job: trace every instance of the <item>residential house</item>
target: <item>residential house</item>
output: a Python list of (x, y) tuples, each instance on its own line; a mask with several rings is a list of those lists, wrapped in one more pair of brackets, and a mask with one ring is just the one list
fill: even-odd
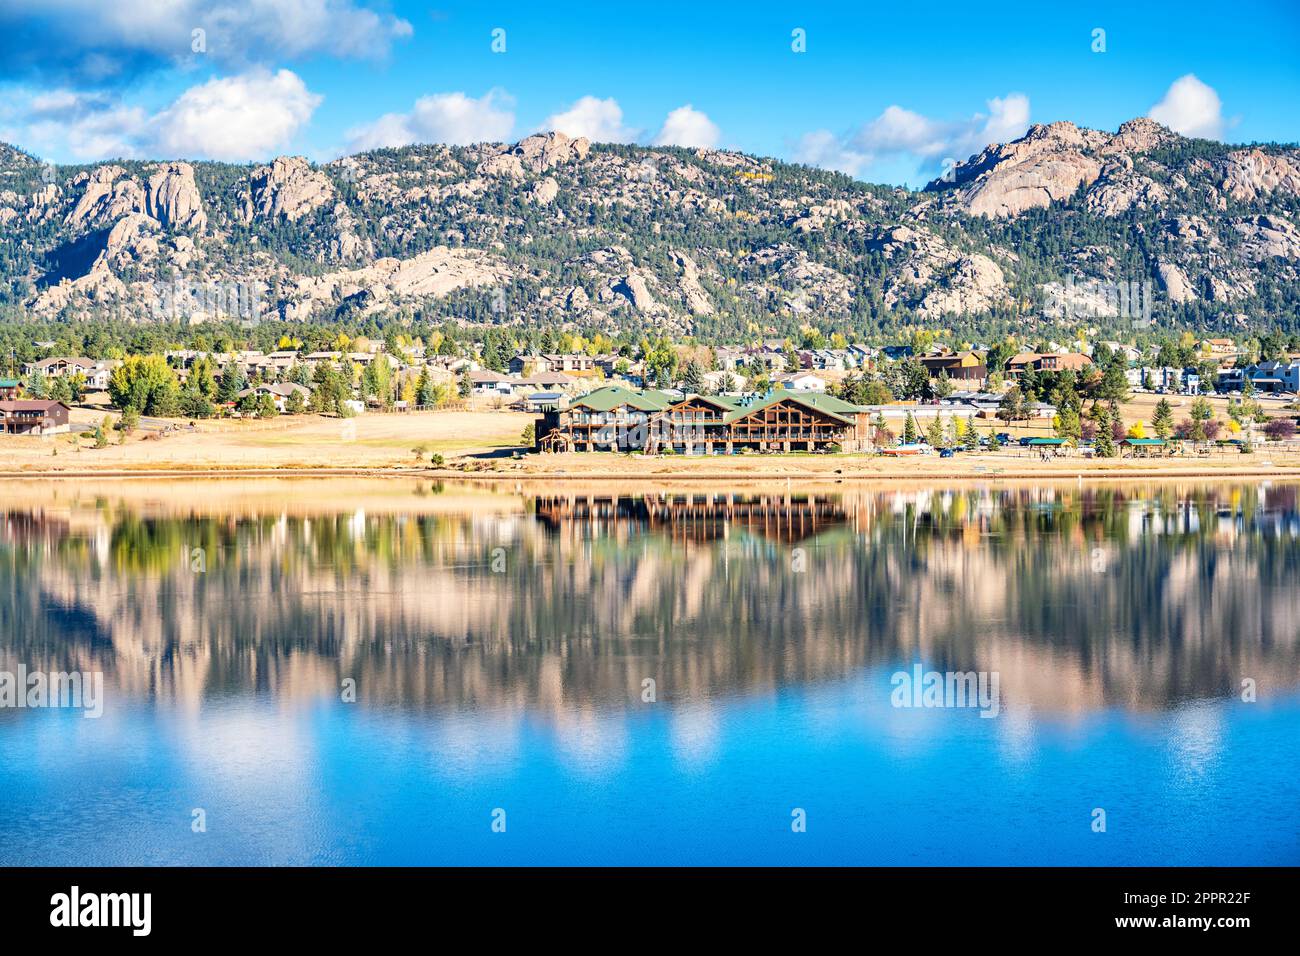
[(1041, 353), (1026, 352), (1015, 355), (1008, 362), (1006, 368), (1006, 376), (1012, 380), (1027, 370), (1039, 372), (1056, 372), (1068, 370), (1082, 371), (1092, 365), (1092, 360), (1087, 356), (1080, 353), (1061, 353), (1057, 352)]
[(296, 392), (302, 395), (304, 403), (310, 400), (311, 390), (304, 386), (294, 383), (274, 383), (259, 385), (244, 389), (237, 393), (237, 398), (241, 400), (250, 396), (270, 395), (278, 412), (285, 412), (291, 395)]
[(44, 435), (61, 433), (69, 430), (69, 406), (60, 401), (26, 399), (0, 401), (0, 432), (7, 434)]
[(748, 354), (742, 349), (731, 347), (719, 347), (714, 349), (715, 359), (719, 369), (733, 372), (739, 367), (745, 364)]
[(1143, 359), (1142, 349), (1115, 341), (1105, 341), (1100, 343), (1097, 348), (1093, 349), (1092, 354), (1100, 358), (1109, 358), (1114, 352), (1119, 352), (1130, 365), (1140, 363)]
[(522, 411), (540, 412), (554, 408), (562, 408), (568, 403), (568, 396), (561, 392), (536, 392), (522, 396), (511, 406)]
[[(533, 387), (545, 391), (565, 391), (576, 388), (584, 384), (581, 380), (559, 372), (542, 372), (530, 376), (520, 377), (515, 380), (517, 387)], [(587, 387), (591, 387), (588, 379)]]
[(512, 357), (509, 363), (509, 371), (517, 375), (530, 371), (534, 374), (550, 372), (591, 372), (597, 367), (595, 357), (579, 353), (545, 353), (536, 356), (520, 355)]
[(850, 357), (852, 367), (859, 368), (870, 368), (880, 351), (864, 344), (853, 344), (848, 347), (847, 351)]
[(711, 392), (738, 392), (743, 391), (748, 383), (748, 377), (738, 372), (721, 369), (703, 373), (702, 379), (706, 389)]
[(18, 398), (18, 393), (22, 385), (18, 379), (0, 379), (0, 400), (14, 400)]
[(115, 360), (97, 360), (84, 357), (50, 357), (39, 361), (24, 363), (22, 367), (23, 377), (29, 379), (36, 374), (51, 378), (80, 375), (84, 376), (86, 391), (107, 391), (112, 372), (122, 362)]
[(1208, 338), (1198, 342), (1198, 349), (1205, 353), (1220, 355), (1232, 354), (1237, 352), (1237, 347), (1234, 341), (1229, 338)]
[(828, 384), (825, 379), (809, 372), (798, 372), (776, 376), (773, 380), (774, 385), (796, 392), (826, 392)]
[(784, 349), (780, 340), (771, 340), (757, 345), (744, 347), (744, 364), (746, 368), (760, 368), (772, 373), (779, 373), (787, 370), (791, 362), (791, 358)]
[(1125, 377), (1131, 387), (1145, 389), (1149, 386), (1156, 391), (1169, 393), (1188, 392), (1187, 376), (1189, 375), (1199, 383), (1199, 376), (1196, 369), (1181, 369), (1174, 367), (1163, 367), (1142, 366), (1125, 369)]
[(954, 391), (948, 397), (941, 400), (939, 405), (952, 407), (973, 409), (983, 417), (992, 417), (1001, 405), (1003, 398), (1002, 394), (994, 392), (972, 391)]
[(515, 388), (519, 385), (519, 381), (508, 376), (491, 370), (482, 370), (469, 373), (472, 393), (476, 395), (486, 395), (509, 396), (514, 394)]
[(844, 349), (824, 349), (815, 349), (801, 350), (799, 354), (802, 366), (809, 369), (823, 371), (845, 371), (856, 366), (851, 363), (848, 351)]
[(923, 356), (919, 361), (926, 369), (931, 378), (939, 378), (946, 375), (951, 380), (980, 383), (988, 378), (988, 370), (983, 355), (973, 350)]
[(1221, 391), (1240, 391), (1243, 387), (1244, 381), (1249, 380), (1255, 391), (1265, 393), (1300, 392), (1300, 360), (1292, 360), (1285, 362), (1274, 360), (1250, 364), (1242, 368), (1234, 368), (1220, 371), (1216, 389)]

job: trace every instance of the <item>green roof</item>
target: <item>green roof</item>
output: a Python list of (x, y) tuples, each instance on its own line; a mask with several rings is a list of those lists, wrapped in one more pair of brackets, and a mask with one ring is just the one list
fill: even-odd
[(1066, 439), (1059, 438), (1035, 437), (1029, 440), (1029, 445), (1048, 446), (1058, 446), (1063, 444)]
[(830, 416), (847, 424), (852, 424), (852, 414), (860, 410), (860, 407), (824, 393), (801, 393), (779, 390), (771, 393), (761, 400), (747, 406), (741, 405), (724, 417), (724, 423), (729, 424), (753, 413), (783, 401), (791, 401)]
[(830, 416), (847, 424), (851, 424), (853, 414), (862, 409), (858, 406), (824, 393), (805, 393), (775, 390), (761, 399), (748, 404), (733, 396), (711, 395), (696, 395), (681, 399), (656, 390), (631, 390), (620, 386), (610, 385), (593, 391), (572, 402), (570, 408), (581, 407), (597, 412), (606, 412), (625, 406), (641, 411), (652, 412), (663, 411), (684, 401), (696, 399), (710, 403), (726, 411), (722, 421), (729, 424), (752, 413), (782, 401), (791, 401)]
[(664, 393), (652, 390), (636, 391), (612, 385), (598, 389), (583, 396), (571, 404), (571, 407), (584, 407), (593, 411), (606, 412), (625, 405), (640, 411), (660, 411), (666, 409), (673, 402), (672, 398)]
[(1161, 438), (1126, 438), (1123, 442), (1131, 445), (1142, 446), (1161, 446), (1166, 444), (1165, 440)]
[(17, 388), (20, 384), (19, 380), (8, 378), (0, 378), (0, 388)]
[(733, 396), (695, 394), (697, 395), (689, 395), (682, 399), (672, 402), (673, 405), (677, 405), (682, 404), (688, 401), (697, 400), (703, 401), (723, 409), (732, 410), (740, 407), (740, 400)]

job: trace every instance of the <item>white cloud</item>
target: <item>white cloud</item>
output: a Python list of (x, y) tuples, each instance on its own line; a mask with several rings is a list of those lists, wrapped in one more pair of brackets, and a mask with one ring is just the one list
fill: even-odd
[(101, 103), (77, 93), (59, 91), (33, 98), (23, 118), (24, 125), (20, 129), (6, 130), (1, 138), (12, 141), (38, 154), (65, 154), (76, 160), (97, 160), (109, 158), (131, 158), (137, 154), (136, 139), (147, 126), (148, 116), (143, 109), (112, 103)]
[[(140, 74), (202, 59), (242, 70), (253, 64), (315, 54), (373, 58), (385, 56), (394, 42), (412, 35), (411, 23), (389, 13), (375, 11), (353, 0), (76, 0), (6, 0), (0, 7), (0, 77), (38, 76), (55, 80), (70, 79), (82, 85), (120, 85)], [(202, 49), (196, 51), (193, 30), (202, 30)]]
[(871, 154), (894, 152), (910, 152), (925, 156), (931, 156), (945, 151), (947, 138), (943, 124), (896, 105), (890, 105), (876, 118), (862, 128), (854, 138), (854, 145), (862, 151)]
[(799, 140), (794, 149), (794, 158), (798, 161), (858, 176), (884, 158), (895, 168), (911, 165), (913, 178), (925, 180), (944, 158), (964, 159), (991, 143), (1010, 141), (1024, 134), (1029, 124), (1030, 106), (1028, 97), (1017, 92), (987, 100), (987, 113), (978, 113), (965, 120), (953, 121), (937, 120), (897, 105), (890, 105), (876, 117), (857, 129), (841, 136), (824, 129), (808, 133)]
[(704, 113), (694, 109), (691, 103), (670, 111), (653, 142), (656, 146), (673, 146), (713, 148), (717, 146), (721, 135), (718, 126)]
[(349, 151), (358, 152), (376, 148), (401, 146), (419, 142), (464, 145), (480, 142), (500, 142), (508, 138), (514, 125), (513, 100), (505, 92), (494, 90), (477, 99), (460, 92), (432, 94), (417, 99), (410, 113), (388, 113), (373, 122), (348, 131)]
[(309, 91), (300, 77), (285, 68), (272, 75), (268, 70), (257, 69), (238, 76), (215, 79), (187, 90), (170, 106), (153, 118), (148, 135), (151, 144), (162, 157), (199, 157), (232, 161), (260, 159), (286, 146), (309, 120), (323, 98)]
[(238, 161), (264, 159), (289, 144), (309, 120), (323, 98), (309, 91), (301, 79), (291, 71), (255, 69), (240, 75), (212, 80), (185, 90), (172, 104), (152, 115), (140, 107), (121, 102), (116, 96), (59, 89), (29, 95), (14, 112), (14, 121), (3, 131), (6, 138), (41, 155), (64, 154), (85, 162), (113, 158), (188, 158)]
[(1223, 138), (1225, 122), (1221, 112), (1221, 102), (1215, 90), (1190, 73), (1174, 81), (1161, 101), (1151, 108), (1147, 116), (1182, 135), (1217, 140)]
[(588, 95), (577, 100), (567, 111), (551, 115), (543, 123), (539, 129), (558, 131), (573, 137), (586, 137), (594, 142), (627, 143), (637, 139), (641, 131), (623, 126), (623, 116), (621, 107), (614, 98), (601, 99)]
[(870, 163), (871, 157), (846, 147), (843, 138), (829, 130), (824, 129), (808, 133), (801, 138), (794, 151), (794, 161), (809, 165), (841, 172), (855, 177)]
[(1030, 115), (1030, 100), (1025, 94), (1013, 93), (1004, 98), (994, 97), (986, 102), (990, 112), (980, 135), (979, 149), (989, 144), (1011, 141), (1023, 135), (1028, 130)]

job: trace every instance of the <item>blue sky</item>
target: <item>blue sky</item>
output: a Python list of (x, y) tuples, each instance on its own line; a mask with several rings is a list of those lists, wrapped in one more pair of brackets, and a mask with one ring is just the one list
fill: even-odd
[(55, 162), (93, 162), (114, 156), (259, 160), (290, 152), (322, 161), (359, 148), (424, 141), (512, 140), (543, 127), (610, 140), (718, 146), (838, 168), (870, 181), (919, 183), (933, 176), (947, 157), (961, 159), (988, 143), (1016, 137), (1031, 123), (1065, 119), (1106, 130), (1148, 113), (1183, 132), (1236, 142), (1300, 140), (1300, 6), (1292, 2), (1062, 5), (702, 3), (416, 3), (363, 0), (101, 0), (4, 0), (0, 22), (0, 137)]

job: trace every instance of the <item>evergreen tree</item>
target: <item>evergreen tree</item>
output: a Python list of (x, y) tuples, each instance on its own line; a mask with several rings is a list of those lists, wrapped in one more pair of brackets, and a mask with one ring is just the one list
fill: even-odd
[(1095, 454), (1101, 458), (1111, 458), (1116, 457), (1117, 451), (1112, 429), (1112, 424), (1109, 412), (1102, 405), (1098, 404), (1102, 411), (1097, 420), (1097, 435), (1095, 441)]
[(240, 391), (244, 390), (247, 386), (245, 377), (241, 368), (235, 361), (231, 359), (223, 370), (220, 381), (217, 394), (218, 401), (223, 404), (229, 404), (235, 402)]
[(1171, 406), (1167, 399), (1162, 398), (1155, 407), (1152, 424), (1154, 432), (1159, 438), (1168, 440), (1174, 431), (1174, 419)]
[(944, 424), (941, 416), (936, 415), (927, 426), (926, 433), (926, 438), (929, 445), (934, 449), (942, 448), (947, 446)]
[(931, 380), (931, 388), (935, 397), (941, 399), (945, 399), (949, 397), (955, 389), (951, 379), (945, 372), (941, 372), (939, 376), (935, 379)]
[(704, 390), (703, 370), (696, 361), (692, 360), (685, 364), (683, 372), (683, 391), (695, 394), (702, 394)]
[(1098, 398), (1113, 403), (1126, 402), (1130, 396), (1130, 391), (1127, 379), (1125, 374), (1126, 364), (1123, 359), (1121, 353), (1115, 352), (1107, 363), (1096, 393)]
[(917, 423), (911, 411), (908, 411), (905, 419), (903, 431), (903, 444), (913, 444), (917, 442), (919, 438), (919, 431)]

